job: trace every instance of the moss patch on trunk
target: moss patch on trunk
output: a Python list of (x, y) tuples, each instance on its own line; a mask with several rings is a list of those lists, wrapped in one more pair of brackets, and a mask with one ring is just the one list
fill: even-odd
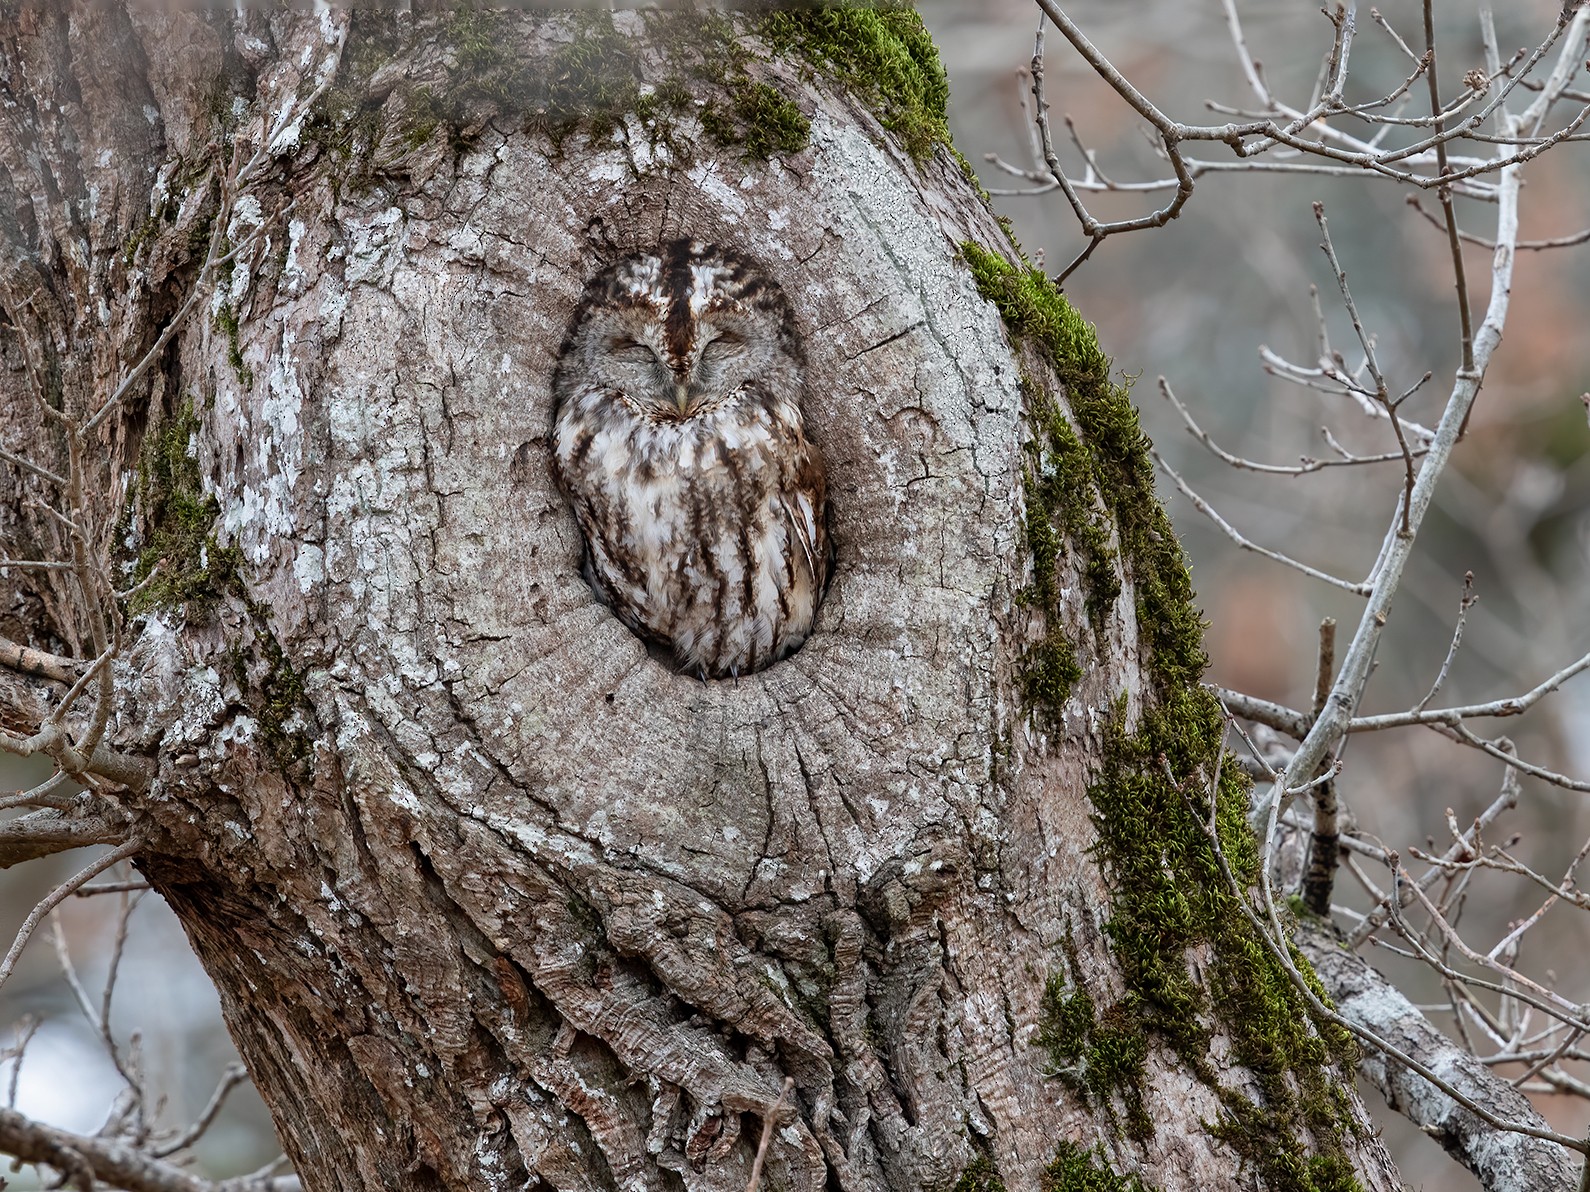
[[(639, 10), (645, 37), (639, 40), (618, 29), (611, 12), (575, 12), (543, 18), (542, 31), (557, 44), (548, 55), (534, 59), (520, 52), (524, 17), (505, 11), (465, 11), (418, 23), (406, 34), (384, 13), (355, 13), (339, 79), (319, 102), (311, 134), (330, 154), (355, 189), (396, 166), (397, 159), (442, 135), (460, 152), (494, 119), (549, 137), (557, 153), (576, 135), (596, 144), (618, 137), (644, 140), (652, 151), (666, 146), (670, 165), (687, 165), (698, 156), (696, 125), (714, 147), (756, 162), (801, 151), (810, 143), (810, 119), (760, 66), (775, 59), (798, 62), (804, 72), (831, 76), (875, 114), (880, 124), (920, 163), (949, 140), (946, 118), (949, 83), (921, 17), (903, 3), (778, 11), (734, 18), (715, 12)], [(441, 59), (428, 80), (375, 94), (370, 84), (379, 68), (403, 54), (422, 59), (429, 53)]]
[[(1132, 586), (1149, 688), (1138, 724), (1129, 730), (1124, 695), (1109, 718), (1101, 764), (1087, 792), (1098, 837), (1094, 852), (1114, 892), (1106, 927), (1127, 991), (1101, 1008), (1071, 958), (1069, 975), (1053, 974), (1045, 987), (1038, 1039), (1058, 1077), (1113, 1114), (1118, 1098), (1129, 1136), (1148, 1137), (1154, 1128), (1145, 1104), (1145, 1066), (1150, 1047), (1167, 1046), (1199, 1080), (1214, 1090), (1226, 1114), (1204, 1128), (1234, 1148), (1275, 1192), (1346, 1192), (1358, 1188), (1344, 1144), (1354, 1127), (1347, 1101), (1355, 1056), (1352, 1041), (1336, 1027), (1311, 1020), (1307, 1004), (1247, 920), (1219, 865), (1205, 824), (1212, 821), (1229, 867), (1244, 891), (1258, 880), (1259, 855), (1246, 821), (1249, 785), (1235, 765), (1222, 765), (1224, 720), (1217, 701), (1198, 683), (1206, 662), (1186, 559), (1154, 490), (1148, 446), (1125, 388), (1114, 382), (1094, 331), (1040, 271), (967, 244), (962, 248), (981, 293), (997, 307), (1011, 333), (1039, 354), (1063, 389), (1065, 403), (1028, 379), (1026, 398), (1031, 441), (1025, 480), (1027, 537), (1034, 579), (1028, 591), (1055, 624), (1063, 613), (1051, 578), (1058, 552), (1067, 545), (1081, 554), (1089, 617), (1096, 620), (1119, 595), (1115, 570)], [(1051, 1171), (1054, 1188), (1129, 1188), (1119, 1177), (1100, 1175), (1084, 1152), (1064, 1148)], [(1208, 1056), (1216, 1032), (1230, 1041), (1234, 1058), (1253, 1078), (1241, 1087), (1223, 1083)], [(1035, 718), (1052, 720), (1060, 712), (1041, 688), (1024, 685)], [(1119, 559), (1109, 556), (1109, 531), (1088, 512), (1101, 497), (1112, 521)], [(1194, 977), (1189, 958), (1203, 954), (1203, 975)]]

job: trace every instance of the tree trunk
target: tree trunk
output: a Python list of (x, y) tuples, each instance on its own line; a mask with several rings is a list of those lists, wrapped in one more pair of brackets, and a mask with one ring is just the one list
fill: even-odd
[[(1212, 813), (1238, 886), (1254, 876), (1240, 778), (1221, 763), (1219, 713), (1199, 687), (1199, 625), (1179, 548), (1157, 504), (1136, 418), (1085, 324), (1020, 258), (944, 137), (938, 61), (910, 13), (519, 15), (152, 14), (109, 6), (8, 9), (3, 34), (0, 445), (58, 473), (70, 463), (38, 402), (94, 410), (152, 343), (194, 282), (231, 159), (268, 144), (269, 162), (232, 196), (221, 283), (97, 433), (94, 544), (148, 586), (132, 599), (111, 744), (155, 763), (154, 781), (115, 800), (143, 842), (138, 864), (180, 916), (306, 1188), (743, 1189), (770, 1114), (765, 1189), (976, 1189), (1159, 1188), (1391, 1189), (1399, 1185), (1353, 1094), (1351, 1044), (1320, 1028), (1243, 918), (1205, 827)], [(791, 658), (733, 682), (675, 674), (596, 601), (581, 574), (582, 539), (549, 470), (550, 369), (583, 281), (614, 257), (682, 235), (719, 242), (764, 261), (793, 301), (809, 359), (805, 423), (829, 470), (836, 571), (811, 640)], [(9, 571), (0, 633), (77, 658), (88, 652), (84, 614), (64, 573)], [(67, 534), (37, 506), (49, 483), (6, 464), (0, 554), (63, 558)]]

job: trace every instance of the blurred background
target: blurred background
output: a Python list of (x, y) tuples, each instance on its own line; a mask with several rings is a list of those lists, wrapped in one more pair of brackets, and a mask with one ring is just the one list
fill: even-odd
[[(1406, 416), (1434, 425), (1458, 364), (1457, 318), (1446, 239), (1387, 181), (1216, 172), (1204, 177), (1180, 218), (1164, 228), (1110, 238), (1065, 283), (1134, 393), (1147, 431), (1172, 466), (1248, 538), (1358, 581), (1372, 565), (1401, 485), (1400, 464), (1270, 478), (1228, 468), (1190, 437), (1155, 385), (1162, 374), (1216, 442), (1237, 455), (1279, 465), (1329, 455), (1320, 427), (1362, 454), (1395, 449), (1388, 432), (1348, 403), (1276, 380), (1260, 368), (1260, 345), (1305, 365), (1318, 355), (1309, 286), (1318, 285), (1333, 341), (1352, 362), (1358, 354), (1323, 253), (1310, 204), (1324, 202), (1335, 245), (1393, 387), (1435, 373)], [(1443, 483), (1394, 612), (1363, 712), (1406, 710), (1428, 692), (1448, 647), (1467, 571), (1481, 600), (1469, 613), (1463, 647), (1434, 706), (1486, 701), (1523, 692), (1590, 649), (1590, 429), (1579, 397), (1590, 385), (1590, 246), (1519, 254), (1507, 327), (1465, 441)], [(1311, 701), (1319, 620), (1337, 618), (1344, 648), (1362, 607), (1360, 599), (1240, 550), (1164, 480), (1160, 484), (1189, 555), (1209, 629), (1210, 681), (1302, 709)], [(169, 1126), (193, 1119), (234, 1057), (213, 993), (172, 914), (150, 893), (132, 911), (110, 1024), (124, 1056), (136, 1052)], [(1081, 0), (1066, 9), (1121, 71), (1169, 115), (1189, 123), (1223, 122), (1205, 102), (1253, 108), (1218, 0)], [(1029, 187), (984, 162), (985, 153), (1033, 169), (1017, 71), (1031, 59), (1038, 12), (1029, 0), (926, 0), (918, 5), (949, 69), (954, 140), (992, 190)], [(47, 933), (40, 933), (0, 997), (0, 1046), (27, 1020), (38, 1024), (22, 1067), (0, 1066), (0, 1092), (15, 1080), (17, 1108), (70, 1130), (96, 1130), (121, 1086), (93, 1027), (75, 1005)], [(1497, 796), (1500, 764), (1424, 730), (1353, 738), (1339, 788), (1364, 833), (1393, 847), (1445, 845), (1447, 808), (1462, 825)], [(1141, 123), (1050, 28), (1047, 69), (1057, 145), (1069, 170), (1080, 166), (1061, 119), (1068, 114), (1107, 174), (1122, 183), (1166, 176)], [(1278, 96), (1304, 107), (1332, 35), (1316, 0), (1245, 0), (1240, 6), (1249, 46)], [(1526, 778), (1521, 803), (1487, 837), (1557, 879), (1590, 834), (1590, 798)], [(1524, 238), (1562, 236), (1590, 224), (1590, 146), (1574, 142), (1528, 165), (1521, 210)], [(1528, 760), (1578, 777), (1590, 776), (1590, 679), (1579, 679), (1506, 728)], [(1590, 1001), (1590, 918), (1559, 906), (1526, 937), (1518, 966), (1578, 1001)], [(247, 1085), (236, 1090), (198, 1151), (199, 1168), (216, 1177), (248, 1172), (280, 1153), (263, 1108)], [(995, 197), (1029, 254), (1056, 273), (1086, 244), (1063, 197)], [(122, 894), (103, 894), (61, 907), (63, 938), (95, 1005), (116, 935)], [(1481, 877), (1472, 884), (1460, 927), (1482, 952), (1541, 904), (1537, 887)], [(1470, 1192), (1478, 1183), (1399, 1117), (1380, 1112), (1390, 1147), (1413, 1188)], [(82, 851), (0, 873), (0, 933), (6, 941), (38, 897), (91, 859)], [(1360, 18), (1349, 102), (1389, 92), (1408, 74), (1407, 60), (1378, 26)], [(1473, 2), (1437, 3), (1444, 97), (1482, 56)], [(1555, 0), (1518, 0), (1496, 7), (1502, 53), (1540, 42), (1561, 7)], [(1446, 1005), (1438, 980), (1382, 949), (1369, 957), (1420, 1004)], [(1165, 196), (1088, 195), (1090, 210), (1105, 220), (1145, 212)], [(1537, 1102), (1560, 1130), (1583, 1133), (1590, 1101), (1548, 1097)], [(1412, 0), (1384, 0), (1379, 11), (1410, 42), (1420, 39), (1420, 6)], [(1476, 323), (1488, 299), (1489, 253), (1473, 246), (1466, 257)], [(1494, 207), (1460, 198), (1459, 223), (1484, 239), (1493, 231)], [(0, 791), (38, 777), (0, 757)], [(1224, 146), (1206, 146), (1195, 156), (1230, 161)], [(1365, 904), (1344, 876), (1340, 899)]]

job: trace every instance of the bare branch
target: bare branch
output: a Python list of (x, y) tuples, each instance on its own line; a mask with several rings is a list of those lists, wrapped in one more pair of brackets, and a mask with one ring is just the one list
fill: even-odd
[(42, 479), (59, 488), (66, 488), (67, 481), (52, 471), (34, 463), (21, 456), (0, 448), (0, 459)]
[[(1314, 779), (1314, 810), (1309, 843), (1309, 858), (1302, 885), (1303, 901), (1314, 914), (1329, 916), (1336, 871), (1340, 856), (1340, 828), (1334, 779), (1340, 768), (1340, 760)], [(1328, 698), (1334, 669), (1336, 620), (1325, 617), (1320, 623), (1314, 706), (1314, 716), (1319, 714)]]
[(1197, 494), (1179, 474), (1167, 464), (1156, 449), (1150, 448), (1150, 453), (1158, 465), (1200, 512), (1204, 513), (1238, 546), (1295, 569), (1309, 576), (1358, 595), (1368, 595), (1372, 589), (1368, 583), (1355, 583), (1319, 570), (1283, 554), (1258, 545), (1246, 538), (1219, 515), (1207, 501)]
[(1458, 724), (1431, 726), (1441, 733), (1484, 752), (1513, 768), (1565, 789), (1586, 793), (1590, 793), (1590, 781), (1580, 780), (1523, 760), (1510, 750), (1511, 743), (1501, 739), (1508, 747), (1480, 737), (1462, 723)]
[(220, 1080), (206, 1105), (191, 1125), (172, 1141), (155, 1148), (150, 1153), (157, 1158), (163, 1158), (192, 1146), (210, 1127), (219, 1113), (231, 1091), (249, 1079), (247, 1069), (241, 1064), (230, 1064), (224, 1071)]
[[(1514, 247), (1519, 250), (1541, 251), (1559, 248), (1577, 246), (1590, 242), (1590, 227), (1573, 234), (1560, 237), (1536, 240), (1520, 240)], [(1421, 205), (1416, 194), (1407, 197), (1407, 204), (1426, 220), (1438, 229), (1444, 229), (1443, 223)], [(1460, 231), (1461, 238), (1466, 242), (1494, 251), (1494, 242), (1471, 233)]]
[(1389, 982), (1360, 957), (1344, 947), (1324, 924), (1302, 920), (1292, 937), (1313, 966), (1339, 1012), (1366, 1033), (1378, 1038), (1395, 1038), (1408, 1051), (1479, 1103), (1537, 1130), (1536, 1134), (1498, 1133), (1460, 1111), (1459, 1106), (1387, 1056), (1367, 1049), (1359, 1069), (1392, 1105), (1424, 1129), (1440, 1137), (1492, 1192), (1532, 1192), (1543, 1188), (1572, 1186), (1577, 1167), (1566, 1151), (1540, 1137), (1547, 1124), (1522, 1095), (1486, 1069), (1483, 1063), (1443, 1035)]
[(43, 857), (83, 847), (124, 842), (128, 835), (127, 827), (100, 816), (73, 818), (63, 817), (53, 809), (11, 820), (0, 825), (0, 869)]
[(1488, 309), (1474, 342), (1474, 368), (1459, 370), (1429, 454), (1422, 459), (1410, 501), (1398, 503), (1402, 530), (1389, 540), (1385, 557), (1325, 710), (1308, 733), (1282, 778), (1274, 785), (1272, 799), (1279, 800), (1282, 791), (1313, 771), (1346, 732), (1369, 678), (1371, 662), (1386, 625), (1420, 526), (1478, 392), (1486, 366), (1501, 337), (1509, 302), (1514, 255), (1510, 246), (1517, 236), (1517, 208), (1519, 184), (1516, 167), (1502, 169), (1498, 214), (1498, 248), (1493, 257), (1492, 286)]
[(1525, 713), (1547, 695), (1554, 692), (1570, 679), (1590, 668), (1590, 654), (1586, 654), (1557, 672), (1529, 691), (1519, 696), (1502, 698), (1485, 703), (1429, 710), (1422, 709), (1423, 701), (1411, 711), (1354, 718), (1346, 727), (1349, 732), (1380, 731), (1384, 729), (1414, 725), (1441, 725), (1456, 726), (1465, 719), (1514, 717)]
[[(1445, 945), (1442, 954), (1451, 949), (1478, 966), (1489, 969), (1503, 978), (1501, 983), (1458, 971), (1446, 963), (1427, 940), (1408, 926), (1395, 898), (1388, 903), (1392, 920), (1400, 934), (1414, 946), (1413, 958), (1422, 960), (1449, 982), (1467, 992), (1475, 988), (1496, 992), (1539, 1009), (1576, 1029), (1590, 1030), (1581, 1012), (1584, 1008), (1570, 1002), (1509, 967), (1473, 951), (1456, 932), (1445, 909), (1435, 907), (1415, 883), (1411, 888), (1414, 897), (1430, 916), (1430, 925)], [(1507, 1041), (1500, 1036), (1506, 1028), (1496, 1023), (1496, 1041), (1505, 1047)], [(1375, 943), (1406, 956), (1411, 955), (1376, 938)]]
[(1087, 258), (1104, 238), (1116, 233), (1162, 226), (1177, 216), (1193, 193), (1195, 182), (1178, 148), (1185, 131), (1162, 114), (1121, 75), (1052, 0), (1038, 0), (1039, 7), (1097, 72), (1159, 131), (1164, 153), (1176, 176), (1176, 192), (1167, 204), (1145, 216), (1105, 223), (1091, 215), (1062, 169), (1054, 149), (1044, 90), (1044, 34), (1041, 20), (1036, 36), (1031, 69), (1034, 100), (1034, 116), (1039, 128), (1043, 157), (1052, 177), (1070, 203), (1090, 243), (1056, 279), (1057, 286)]
[(1376, 357), (1374, 339), (1365, 330), (1347, 282), (1347, 276), (1338, 259), (1330, 235), (1322, 203), (1316, 201), (1313, 205), (1314, 216), (1322, 234), (1322, 249), (1326, 255), (1336, 279), (1349, 317), (1364, 353), (1365, 365), (1375, 384), (1374, 398), (1385, 410), (1396, 437), (1405, 470), (1404, 496), (1402, 503), (1402, 533), (1410, 533), (1408, 520), (1415, 477), (1414, 458), (1404, 435), (1400, 419), (1396, 415), (1396, 404), (1391, 400), (1387, 384)]
[(28, 674), (70, 685), (81, 676), (86, 663), (80, 660), (47, 653), (11, 641), (0, 636), (0, 665)]
[(141, 881), (94, 883), (74, 891), (74, 897), (80, 898), (97, 896), (105, 894), (146, 891), (152, 889), (148, 882)]
[[(1266, 867), (1260, 866), (1260, 886), (1269, 920), (1268, 927), (1250, 904), (1246, 892), (1233, 874), (1214, 823), (1202, 823), (1205, 835), (1238, 907), (1253, 928), (1264, 947), (1281, 966), (1317, 1021), (1327, 1021), (1344, 1029), (1367, 1046), (1399, 1062), (1487, 1124), (1497, 1129), (1560, 1144), (1574, 1151), (1590, 1154), (1590, 1143), (1549, 1129), (1530, 1111), (1531, 1120), (1502, 1117), (1492, 1112), (1487, 1105), (1444, 1079), (1440, 1073), (1380, 1035), (1331, 1008), (1319, 998), (1308, 980), (1299, 972), (1289, 950), (1269, 889)], [(1214, 799), (1209, 800), (1213, 812)]]
[(1461, 644), (1463, 631), (1468, 610), (1478, 599), (1473, 590), (1473, 572), (1465, 572), (1463, 589), (1458, 616), (1449, 648), (1431, 688), (1413, 709), (1416, 713), (1422, 711), (1442, 686), (1447, 677), (1452, 663)]
[[(1460, 324), (1461, 371), (1473, 372), (1475, 368), (1472, 322), (1465, 266), (1451, 189), (1444, 182), (1436, 192), (1444, 213), (1444, 225), (1448, 235)], [(1426, 77), (1432, 114), (1439, 115), (1442, 110), (1439, 93), (1437, 52), (1434, 33), (1432, 0), (1423, 0), (1423, 18), (1428, 66)], [(1444, 178), (1450, 173), (1445, 141), (1439, 139), (1435, 146), (1438, 174)], [(1445, 122), (1438, 118), (1434, 126), (1438, 135), (1443, 131)]]
[(93, 1192), (95, 1179), (128, 1192), (299, 1192), (300, 1184), (296, 1177), (259, 1178), (247, 1177), (215, 1183), (198, 1178), (179, 1167), (117, 1140), (78, 1135), (36, 1122), (11, 1109), (0, 1109), (0, 1150), (24, 1163), (48, 1165), (68, 1174), (83, 1192)]
[[(1400, 451), (1370, 456), (1356, 456), (1337, 447), (1342, 458), (1327, 460), (1303, 457), (1298, 465), (1279, 465), (1265, 464), (1237, 456), (1221, 448), (1197, 422), (1184, 402), (1174, 394), (1166, 378), (1162, 376), (1157, 381), (1161, 393), (1180, 414), (1189, 432), (1203, 444), (1215, 456), (1233, 467), (1263, 474), (1300, 476), (1331, 467), (1351, 466), (1404, 460), (1404, 453)], [(1424, 448), (1414, 450), (1414, 455), (1423, 455)], [(1327, 431), (1327, 441), (1334, 444)]]
[[(1442, 864), (1475, 855), (1482, 834), (1503, 812), (1516, 806), (1520, 796), (1520, 785), (1516, 770), (1504, 769), (1500, 794), (1473, 822), (1469, 829), (1454, 841), (1441, 858), (1413, 883), (1422, 889), (1428, 888), (1443, 875)], [(1377, 905), (1348, 936), (1348, 946), (1355, 948), (1386, 923), (1390, 915), (1391, 896), (1383, 893), (1377, 898)], [(1397, 897), (1401, 905), (1413, 899), (1409, 882), (1399, 883)]]
[(142, 845), (142, 840), (134, 839), (127, 841), (98, 859), (53, 890), (33, 908), (25, 920), (4, 960), (0, 962), (0, 987), (9, 978), (22, 951), (44, 917), (75, 890), (100, 873), (117, 863), (134, 855)]
[(1266, 726), (1300, 740), (1307, 734), (1312, 719), (1306, 714), (1283, 705), (1217, 686), (1208, 686), (1224, 706), (1233, 714)]

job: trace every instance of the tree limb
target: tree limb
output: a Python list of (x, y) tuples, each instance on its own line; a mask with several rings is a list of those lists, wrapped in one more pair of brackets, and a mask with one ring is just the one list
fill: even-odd
[[(1547, 1130), (1548, 1124), (1520, 1091), (1434, 1027), (1394, 986), (1360, 956), (1343, 948), (1340, 939), (1325, 925), (1311, 920), (1300, 923), (1293, 939), (1312, 964), (1340, 1014), (1375, 1036), (1391, 1042), (1479, 1103), (1512, 1120)], [(1523, 1134), (1499, 1131), (1457, 1105), (1451, 1098), (1385, 1054), (1365, 1049), (1358, 1070), (1385, 1095), (1388, 1104), (1435, 1138), (1458, 1161), (1475, 1173), (1487, 1192), (1570, 1192), (1578, 1187), (1579, 1165), (1566, 1149), (1555, 1143)]]
[(95, 1179), (128, 1192), (297, 1192), (301, 1184), (296, 1176), (236, 1179), (217, 1182), (203, 1180), (173, 1164), (152, 1157), (121, 1141), (83, 1136), (38, 1123), (13, 1110), (0, 1107), (0, 1150), (24, 1163), (45, 1164), (69, 1174), (72, 1181), (86, 1192), (92, 1192)]
[(45, 856), (92, 845), (122, 843), (127, 837), (127, 828), (101, 816), (70, 818), (52, 810), (38, 812), (0, 825), (0, 869)]
[(75, 682), (83, 672), (87, 664), (81, 660), (73, 659), (43, 652), (0, 637), (0, 665), (28, 674), (67, 684)]

